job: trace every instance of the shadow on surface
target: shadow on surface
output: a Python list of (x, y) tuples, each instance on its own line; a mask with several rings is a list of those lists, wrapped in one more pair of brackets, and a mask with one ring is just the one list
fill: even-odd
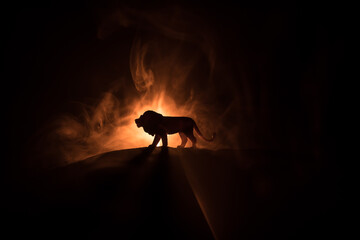
[(307, 155), (265, 151), (247, 151), (225, 150), (213, 151), (198, 149), (163, 149), (157, 148), (152, 151), (148, 149), (132, 149), (105, 153), (68, 166), (56, 169), (28, 184), (28, 188), (21, 198), (23, 200), (10, 215), (8, 224), (24, 231), (13, 231), (14, 234), (26, 232), (27, 236), (36, 236), (40, 238), (53, 238), (78, 237), (84, 239), (142, 239), (146, 238), (169, 239), (302, 239), (308, 236), (318, 237), (340, 234), (337, 203), (338, 183), (334, 173), (336, 169)]
[[(20, 227), (24, 227), (29, 234), (43, 237), (62, 238), (70, 236), (88, 239), (110, 239), (114, 238), (127, 239), (142, 239), (152, 237), (159, 239), (213, 239), (210, 231), (188, 183), (182, 174), (183, 179), (177, 179), (176, 182), (183, 181), (175, 186), (182, 189), (173, 189), (174, 181), (170, 180), (172, 172), (182, 172), (181, 168), (173, 165), (171, 161), (180, 161), (171, 157), (168, 149), (155, 149), (144, 148), (110, 152), (81, 161), (53, 171), (33, 182), (28, 190), (24, 207), (26, 211), (21, 218)], [(187, 196), (185, 201), (175, 206), (173, 201), (186, 191)], [(191, 206), (193, 210), (184, 213), (186, 206)], [(179, 210), (175, 208), (180, 206), (183, 217), (179, 218)], [(189, 221), (180, 221), (185, 218)]]

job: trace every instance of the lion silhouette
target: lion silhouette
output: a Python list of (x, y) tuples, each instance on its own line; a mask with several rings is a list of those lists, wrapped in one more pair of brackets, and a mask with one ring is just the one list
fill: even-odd
[(181, 140), (181, 145), (178, 146), (178, 148), (184, 148), (187, 142), (188, 137), (192, 143), (192, 148), (196, 148), (196, 144), (197, 140), (193, 133), (194, 128), (197, 134), (205, 140), (210, 142), (214, 140), (215, 134), (209, 139), (204, 137), (193, 119), (188, 117), (174, 117), (164, 116), (154, 111), (148, 110), (142, 115), (137, 119), (134, 120), (138, 128), (143, 127), (144, 131), (149, 134), (153, 136), (155, 135), (153, 142), (149, 147), (156, 147), (161, 138), (162, 140), (163, 147), (167, 147), (167, 134), (172, 134), (179, 133)]

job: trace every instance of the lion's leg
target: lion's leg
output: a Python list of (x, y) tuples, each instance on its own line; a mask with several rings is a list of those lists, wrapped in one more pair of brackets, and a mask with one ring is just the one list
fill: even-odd
[(156, 146), (159, 142), (161, 137), (159, 136), (161, 135), (156, 134), (152, 144), (148, 146), (151, 147), (156, 147)]
[(185, 134), (181, 132), (179, 132), (179, 134), (181, 138), (181, 145), (177, 146), (179, 148), (184, 148), (187, 142), (187, 138)]
[(194, 135), (193, 132), (193, 130), (186, 132), (185, 133), (188, 138), (189, 138), (192, 143), (192, 148), (196, 148), (196, 144), (197, 140)]
[(161, 137), (162, 139), (162, 147), (167, 147), (168, 143), (167, 140), (167, 134), (163, 134)]

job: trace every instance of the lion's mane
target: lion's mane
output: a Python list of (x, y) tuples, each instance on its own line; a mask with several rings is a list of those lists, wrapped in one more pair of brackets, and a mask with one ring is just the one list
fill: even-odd
[(163, 119), (163, 115), (160, 114), (153, 111), (146, 111), (139, 119), (142, 124), (144, 131), (152, 136), (158, 133), (159, 133), (159, 127)]

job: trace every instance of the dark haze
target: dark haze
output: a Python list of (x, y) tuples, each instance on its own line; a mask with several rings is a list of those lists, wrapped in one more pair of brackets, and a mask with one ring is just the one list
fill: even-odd
[[(155, 237), (162, 233), (165, 239), (174, 239), (166, 233), (184, 240), (196, 233), (216, 239), (268, 239), (268, 232), (280, 239), (326, 238), (336, 232), (342, 235), (341, 222), (346, 224), (342, 214), (342, 188), (339, 184), (343, 174), (340, 161), (337, 135), (342, 127), (339, 123), (345, 112), (339, 98), (345, 84), (344, 44), (345, 40), (345, 13), (341, 7), (327, 2), (320, 4), (289, 3), (278, 7), (269, 3), (219, 2), (195, 3), (105, 0), (76, 3), (49, 3), (41, 8), (20, 8), (19, 1), (3, 7), (3, 46), (2, 103), (4, 107), (5, 151), (2, 158), (2, 212), (12, 234), (23, 233), (27, 236), (66, 237), (75, 229), (80, 238), (104, 239), (114, 233), (118, 238), (131, 239), (132, 235)], [(216, 138), (212, 143), (198, 139), (198, 149), (172, 149), (180, 143), (179, 135), (168, 136), (170, 149), (162, 151), (158, 148), (152, 152), (141, 149), (151, 144), (153, 138), (135, 125), (134, 120), (147, 110), (153, 110), (168, 116), (186, 116), (194, 119), (202, 132), (208, 138), (216, 131)]]
[(216, 131), (218, 137), (213, 145), (202, 144), (204, 148), (262, 149), (312, 154), (318, 162), (327, 162), (329, 156), (335, 154), (336, 113), (339, 108), (336, 102), (336, 82), (343, 69), (343, 38), (341, 22), (326, 11), (315, 8), (290, 5), (286, 9), (224, 6), (191, 6), (187, 4), (124, 4), (111, 1), (104, 3), (89, 3), (75, 7), (40, 9), (10, 9), (5, 41), (6, 77), (2, 80), (10, 85), (1, 88), (10, 95), (5, 98), (7, 149), (11, 155), (5, 160), (8, 171), (5, 176), (12, 178), (26, 174), (30, 174), (108, 151), (145, 146), (137, 146), (121, 135), (135, 119), (134, 107), (145, 106), (161, 94), (179, 109), (179, 115), (187, 114), (194, 118), (206, 135)]

